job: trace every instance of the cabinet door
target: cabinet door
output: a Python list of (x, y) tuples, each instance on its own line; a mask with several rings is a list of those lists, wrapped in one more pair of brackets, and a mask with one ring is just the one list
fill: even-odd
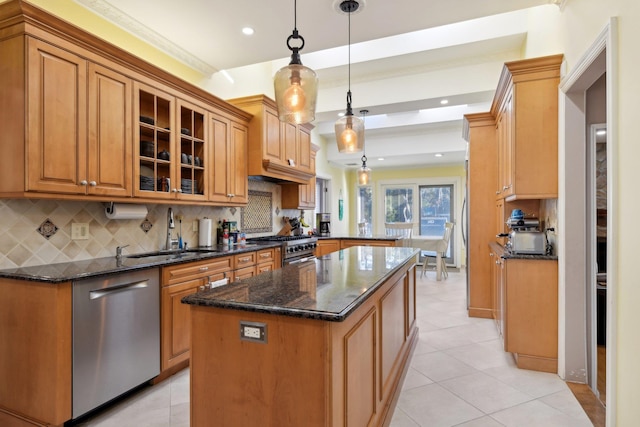
[(305, 171), (311, 172), (315, 172), (315, 167), (312, 168), (311, 159), (311, 139), (310, 132), (305, 128), (299, 125), (298, 130), (298, 145), (299, 153), (298, 168)]
[(86, 173), (87, 141), (87, 62), (78, 56), (38, 40), (28, 38), (28, 75), (27, 154), (27, 175), (26, 190), (56, 193), (85, 194), (88, 182)]
[(282, 161), (289, 166), (297, 168), (299, 159), (297, 145), (297, 139), (298, 129), (296, 125), (289, 123), (281, 123), (281, 136), (283, 149), (284, 149)]
[(200, 201), (206, 201), (209, 182), (207, 174), (210, 166), (206, 160), (208, 156), (208, 136), (205, 110), (179, 98), (177, 104), (176, 145), (173, 151), (175, 155), (174, 159), (176, 182), (171, 185), (178, 198), (183, 200)]
[(340, 250), (340, 241), (336, 239), (332, 239), (328, 240), (322, 239), (323, 240), (318, 240), (315, 252), (316, 256), (318, 257)]
[(129, 78), (96, 64), (89, 63), (89, 105), (88, 172), (88, 194), (128, 197), (132, 195), (131, 181), (132, 183), (132, 83)]
[[(175, 98), (167, 93), (157, 88), (134, 82), (134, 116), (137, 121), (134, 133), (134, 195), (140, 197), (149, 197), (157, 199), (174, 199), (178, 186), (172, 161), (179, 161), (179, 154), (174, 152), (175, 142)], [(169, 153), (169, 160), (162, 155)]]
[(204, 279), (196, 279), (162, 288), (162, 334), (161, 367), (163, 371), (180, 362), (189, 358), (191, 332), (190, 317), (190, 306), (180, 302), (182, 298), (198, 291), (200, 286), (204, 284)]
[(209, 157), (209, 161), (213, 166), (211, 174), (212, 179), (209, 194), (209, 199), (216, 202), (225, 203), (229, 201), (229, 189), (230, 185), (229, 178), (229, 161), (230, 157), (229, 148), (230, 120), (211, 113), (210, 123), (211, 145), (212, 149)]
[(263, 157), (267, 160), (274, 161), (278, 163), (284, 162), (285, 155), (280, 136), (281, 132), (281, 125), (278, 117), (277, 112), (265, 107), (264, 114), (264, 135), (263, 142), (264, 146), (263, 153)]
[(229, 170), (230, 194), (232, 194), (230, 202), (236, 204), (244, 204), (248, 203), (248, 131), (246, 126), (235, 122), (231, 122), (230, 144), (231, 158), (231, 162), (229, 166)]

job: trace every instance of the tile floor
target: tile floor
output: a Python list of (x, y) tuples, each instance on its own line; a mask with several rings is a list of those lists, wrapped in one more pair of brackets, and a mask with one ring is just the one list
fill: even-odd
[[(392, 427), (419, 427), (455, 426), (478, 427), (509, 426), (520, 427), (557, 426), (576, 427), (593, 425), (565, 383), (557, 375), (517, 369), (510, 355), (502, 351), (493, 320), (469, 318), (466, 313), (466, 290), (465, 273), (449, 273), (449, 279), (439, 282), (434, 281), (435, 272), (429, 272), (425, 278), (419, 279), (417, 284), (418, 320), (420, 335), (391, 423)], [(160, 384), (143, 389), (115, 405), (76, 425), (85, 427), (131, 427), (152, 426), (189, 427), (189, 372), (187, 368)]]

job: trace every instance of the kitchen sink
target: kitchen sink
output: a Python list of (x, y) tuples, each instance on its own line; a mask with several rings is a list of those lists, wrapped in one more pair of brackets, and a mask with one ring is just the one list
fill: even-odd
[(125, 258), (135, 258), (133, 259), (143, 258), (162, 257), (168, 259), (178, 259), (186, 256), (193, 255), (211, 253), (215, 253), (219, 251), (217, 249), (207, 248), (192, 248), (194, 249), (180, 250), (162, 250), (150, 252), (136, 254), (126, 255)]

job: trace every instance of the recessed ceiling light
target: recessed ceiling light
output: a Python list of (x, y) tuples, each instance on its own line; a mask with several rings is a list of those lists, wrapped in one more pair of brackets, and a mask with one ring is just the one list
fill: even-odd
[(450, 102), (446, 99), (442, 99), (440, 102), (441, 105), (445, 105), (449, 103)]
[(376, 160), (383, 161), (386, 159), (382, 157), (380, 157)]
[(243, 27), (242, 29), (242, 33), (249, 36), (254, 34), (254, 29), (250, 27)]
[(443, 157), (443, 154), (439, 153), (434, 154), (435, 157)]

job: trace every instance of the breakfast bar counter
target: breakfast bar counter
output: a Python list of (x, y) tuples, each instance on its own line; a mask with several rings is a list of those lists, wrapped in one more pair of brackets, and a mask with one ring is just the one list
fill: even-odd
[(415, 294), (415, 264), (418, 251), (411, 248), (358, 246), (334, 252), (317, 259), (294, 264), (238, 282), (186, 296), (182, 301), (191, 306), (191, 426), (208, 426), (211, 420), (230, 426), (253, 425), (271, 426), (294, 425), (317, 426), (382, 425), (389, 424), (411, 353), (417, 341)]

